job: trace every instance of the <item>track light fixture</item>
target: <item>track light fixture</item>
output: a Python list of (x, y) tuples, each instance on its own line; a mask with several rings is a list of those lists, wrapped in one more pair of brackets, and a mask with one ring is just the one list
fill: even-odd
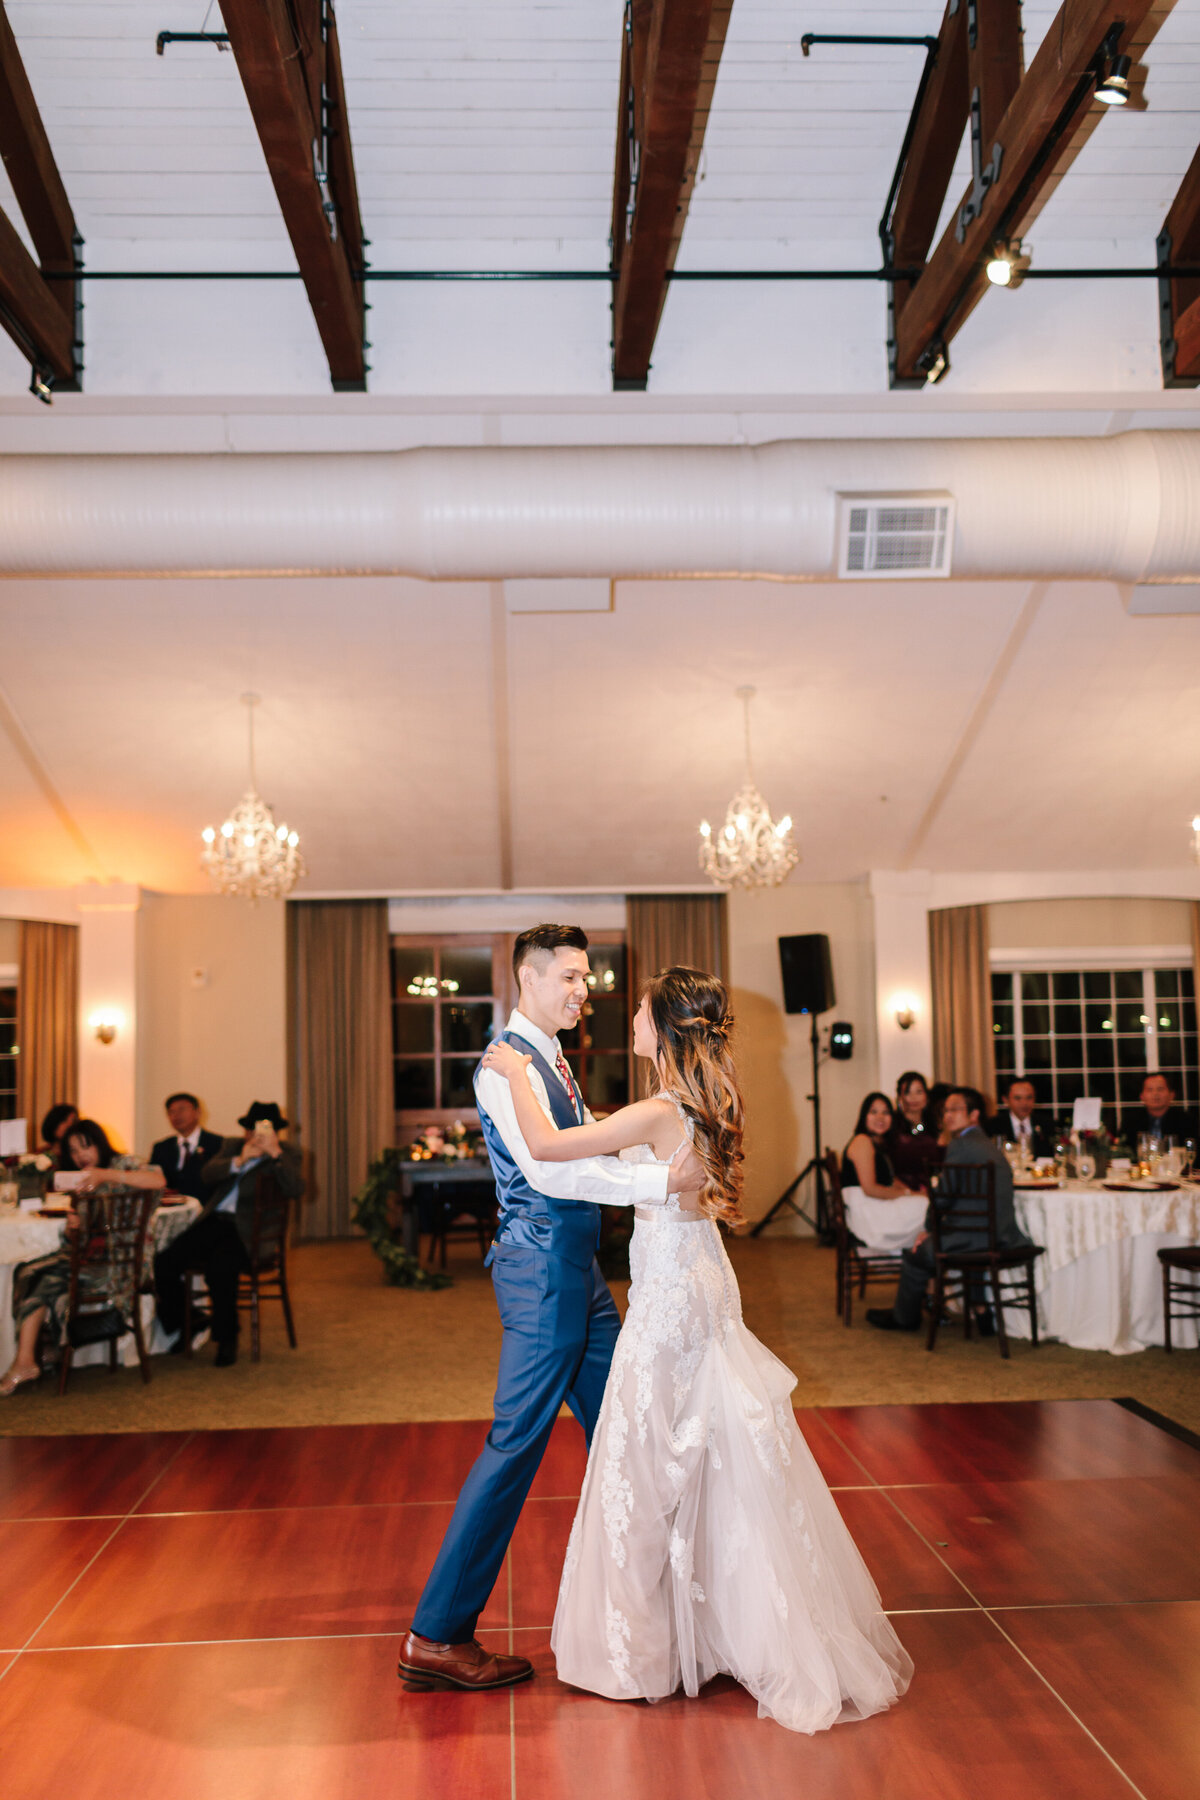
[(1118, 55), (1113, 58), (1107, 74), (1097, 83), (1096, 98), (1102, 103), (1109, 106), (1122, 106), (1128, 104), (1130, 96), (1130, 75), (1132, 60), (1128, 55)]
[(29, 392), (45, 404), (50, 405), (53, 399), (52, 386), (54, 377), (52, 370), (34, 361), (31, 368)]
[(950, 368), (949, 350), (943, 339), (936, 338), (926, 348), (917, 360), (917, 368), (925, 377), (925, 386), (933, 386), (943, 378)]
[(997, 286), (1014, 289), (1019, 286), (1030, 265), (1030, 256), (1022, 250), (1021, 239), (1010, 241), (999, 240), (993, 245), (986, 267), (986, 274), (990, 283)]

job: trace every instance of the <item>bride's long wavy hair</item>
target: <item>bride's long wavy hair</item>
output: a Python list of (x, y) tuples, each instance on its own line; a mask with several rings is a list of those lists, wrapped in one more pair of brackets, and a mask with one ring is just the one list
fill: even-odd
[(700, 1198), (700, 1207), (708, 1216), (731, 1226), (745, 1223), (742, 1210), (744, 1110), (730, 1047), (733, 1022), (727, 990), (717, 977), (691, 967), (672, 966), (651, 977), (642, 988), (658, 1043), (657, 1062), (651, 1073), (651, 1091), (668, 1089), (678, 1097), (694, 1127), (694, 1148), (706, 1174)]

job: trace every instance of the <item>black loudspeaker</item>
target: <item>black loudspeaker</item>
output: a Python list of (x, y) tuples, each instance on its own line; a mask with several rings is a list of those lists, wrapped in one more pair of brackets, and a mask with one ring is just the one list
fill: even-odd
[(805, 934), (778, 939), (785, 1009), (788, 1014), (803, 1013), (820, 1014), (836, 1005), (829, 941), (825, 934)]

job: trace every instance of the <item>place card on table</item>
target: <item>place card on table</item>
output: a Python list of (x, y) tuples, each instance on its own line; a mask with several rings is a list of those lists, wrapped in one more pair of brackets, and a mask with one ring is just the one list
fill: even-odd
[(1073, 1101), (1072, 1127), (1073, 1131), (1098, 1131), (1101, 1127), (1101, 1109), (1102, 1103), (1099, 1098), (1079, 1097)]
[(26, 1154), (28, 1149), (27, 1121), (23, 1118), (8, 1120), (0, 1120), (0, 1157)]

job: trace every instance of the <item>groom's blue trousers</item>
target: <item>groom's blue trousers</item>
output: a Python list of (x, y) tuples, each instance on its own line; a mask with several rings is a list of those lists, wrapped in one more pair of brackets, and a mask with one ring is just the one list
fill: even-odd
[(565, 1399), (591, 1443), (619, 1329), (618, 1311), (596, 1263), (583, 1270), (549, 1253), (501, 1242), (493, 1247), (492, 1277), (503, 1331), (493, 1422), (484, 1447), (467, 1478), (412, 1623), (413, 1631), (436, 1642), (460, 1643), (470, 1640), (500, 1571), (517, 1520), (544, 1453), (555, 1420)]

